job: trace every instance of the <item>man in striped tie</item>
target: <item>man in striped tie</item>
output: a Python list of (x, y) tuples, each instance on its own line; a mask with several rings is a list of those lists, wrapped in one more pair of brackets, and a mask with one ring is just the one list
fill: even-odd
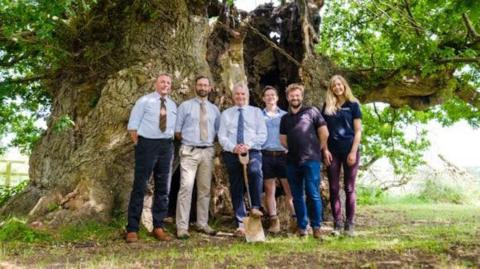
[(207, 99), (211, 89), (209, 79), (204, 76), (198, 76), (195, 81), (195, 89), (196, 97), (184, 102), (179, 106), (175, 130), (175, 136), (182, 144), (179, 150), (180, 162), (180, 187), (177, 200), (176, 215), (177, 238), (182, 239), (187, 239), (190, 235), (188, 232), (193, 189), (195, 181), (197, 188), (196, 215), (197, 222), (196, 225), (197, 230), (208, 235), (215, 235), (216, 231), (211, 228), (208, 224), (211, 181), (215, 151), (213, 143), (219, 127), (220, 115), (219, 109)]
[(171, 76), (165, 73), (161, 73), (158, 77), (155, 84), (155, 91), (138, 99), (133, 108), (130, 117), (128, 125), (128, 130), (132, 140), (135, 145), (135, 165), (134, 180), (128, 210), (128, 223), (126, 227), (126, 243), (132, 243), (138, 241), (138, 234), (140, 219), (143, 207), (144, 195), (147, 182), (153, 171), (154, 185), (154, 194), (152, 208), (153, 227), (152, 236), (161, 241), (169, 241), (171, 238), (164, 229), (163, 219), (166, 217), (168, 209), (168, 200), (170, 185), (170, 177), (173, 152), (173, 145), (172, 141), (176, 119), (177, 108), (175, 102), (168, 97), (171, 86)]
[(246, 216), (246, 211), (243, 199), (244, 190), (243, 171), (242, 166), (239, 161), (238, 154), (249, 152), (250, 160), (248, 166), (249, 188), (252, 202), (251, 215), (261, 217), (262, 213), (259, 209), (261, 205), (261, 195), (263, 186), (262, 161), (261, 148), (267, 138), (267, 130), (265, 121), (262, 112), (259, 108), (248, 105), (249, 95), (249, 91), (246, 85), (240, 83), (233, 86), (233, 94), (234, 106), (225, 110), (221, 115), (220, 126), (218, 134), (219, 141), (223, 148), (223, 158), (229, 175), (230, 189), (237, 227), (235, 234), (237, 236), (244, 236), (245, 231), (243, 221)]

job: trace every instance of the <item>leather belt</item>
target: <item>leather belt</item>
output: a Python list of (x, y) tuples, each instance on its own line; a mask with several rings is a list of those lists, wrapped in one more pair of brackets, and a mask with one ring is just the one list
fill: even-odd
[(286, 153), (283, 151), (274, 151), (262, 150), (262, 154), (266, 156), (276, 157), (285, 156), (286, 156)]
[(187, 146), (195, 149), (204, 149), (211, 148), (214, 146), (195, 146), (189, 145)]

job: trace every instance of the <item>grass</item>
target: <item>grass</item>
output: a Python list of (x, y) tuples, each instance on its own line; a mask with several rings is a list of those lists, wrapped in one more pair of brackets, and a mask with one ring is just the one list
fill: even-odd
[[(286, 267), (357, 267), (364, 266), (368, 268), (383, 267), (387, 264), (411, 267), (473, 267), (480, 266), (480, 207), (451, 204), (391, 204), (362, 206), (357, 209), (357, 236), (353, 238), (326, 236), (322, 242), (312, 238), (302, 239), (292, 235), (269, 238), (268, 242), (252, 244), (228, 237), (208, 237), (193, 232), (191, 240), (177, 240), (167, 243), (158, 242), (148, 237), (145, 233), (141, 234), (141, 243), (127, 246), (121, 238), (121, 224), (106, 225), (90, 222), (74, 227), (65, 227), (46, 237), (38, 236), (38, 240), (29, 240), (25, 237), (0, 243), (0, 260), (27, 267), (85, 268), (124, 267), (164, 267), (169, 268), (184, 267), (203, 268)], [(14, 231), (21, 233), (32, 229), (23, 224), (22, 229), (12, 230), (10, 226), (3, 226), (0, 230), (0, 235)]]

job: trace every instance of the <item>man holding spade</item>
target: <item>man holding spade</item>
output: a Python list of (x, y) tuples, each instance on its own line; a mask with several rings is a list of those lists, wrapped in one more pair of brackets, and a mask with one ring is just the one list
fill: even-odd
[(249, 159), (247, 167), (248, 183), (251, 201), (250, 216), (259, 218), (263, 215), (259, 208), (261, 207), (262, 181), (263, 176), (262, 171), (262, 159), (261, 148), (267, 137), (267, 130), (262, 111), (258, 108), (248, 105), (249, 95), (249, 91), (246, 85), (242, 84), (236, 84), (233, 88), (233, 96), (234, 106), (225, 110), (221, 116), (218, 138), (223, 150), (223, 158), (229, 175), (230, 189), (237, 228), (234, 235), (241, 237), (245, 235), (244, 219), (247, 215), (243, 197), (245, 190), (243, 175), (243, 168), (238, 155), (249, 155)]

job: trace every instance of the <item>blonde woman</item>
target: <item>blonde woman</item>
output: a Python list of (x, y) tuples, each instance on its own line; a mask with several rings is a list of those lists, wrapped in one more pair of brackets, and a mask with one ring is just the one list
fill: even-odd
[(324, 106), (322, 110), (322, 114), (327, 124), (329, 134), (327, 146), (324, 150), (323, 155), (324, 161), (327, 168), (327, 172), (330, 188), (330, 200), (334, 221), (334, 226), (333, 235), (339, 235), (342, 227), (342, 215), (339, 193), (340, 171), (343, 166), (344, 178), (344, 186), (346, 197), (346, 217), (344, 229), (346, 235), (353, 236), (354, 230), (354, 219), (356, 203), (355, 188), (355, 182), (359, 164), (359, 148), (361, 137), (361, 115), (360, 104), (354, 96), (345, 78), (339, 75), (336, 75), (331, 78), (327, 92)]

